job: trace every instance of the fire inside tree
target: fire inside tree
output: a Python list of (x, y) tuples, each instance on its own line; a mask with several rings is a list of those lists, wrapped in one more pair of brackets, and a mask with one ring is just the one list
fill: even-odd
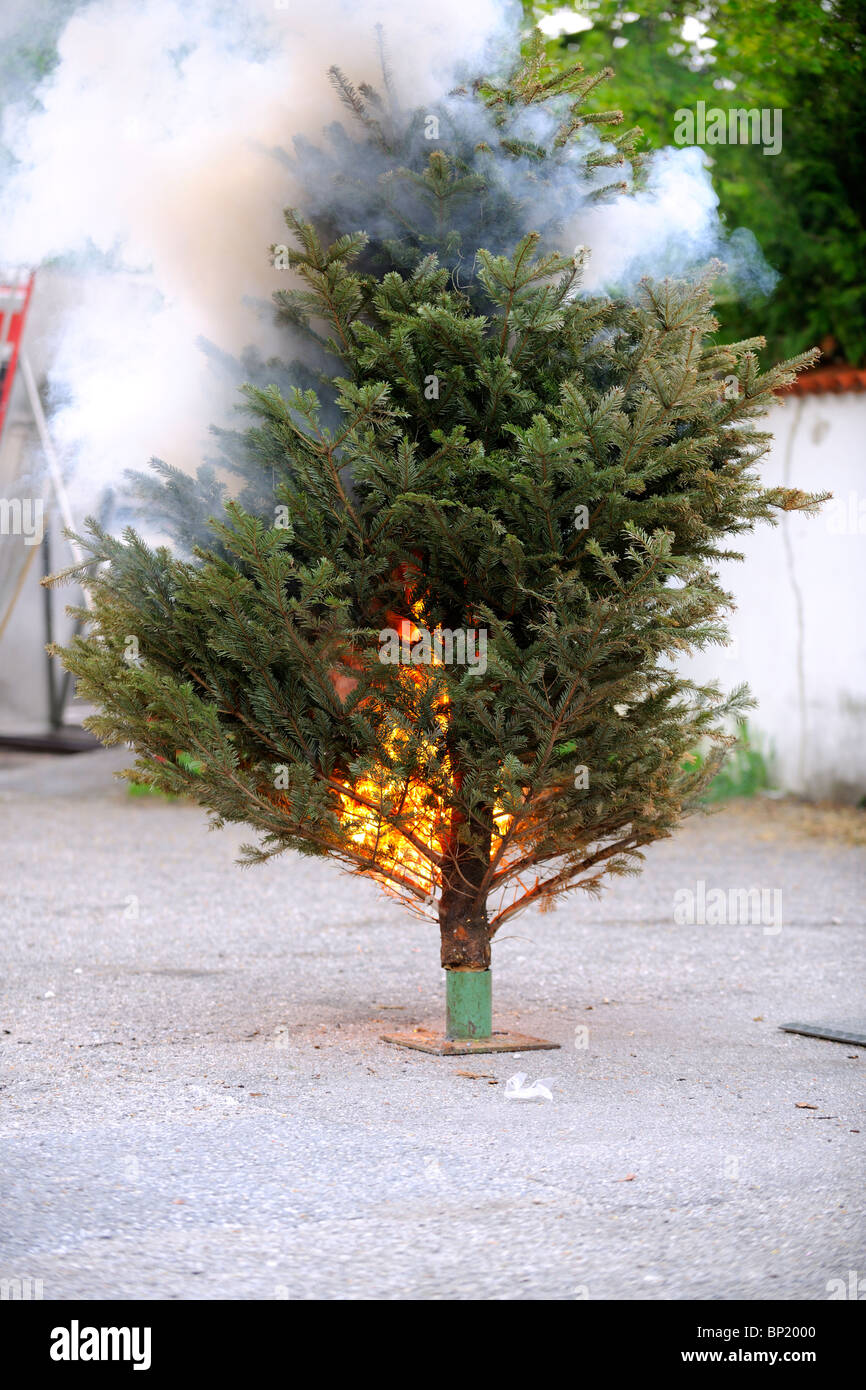
[[(631, 156), (635, 132), (600, 140), (594, 126), (615, 124), (620, 115), (585, 117), (580, 101), (593, 80), (576, 70), (546, 78), (539, 48), (510, 79), (451, 94), (437, 113), (398, 113), (387, 99), (331, 76), (361, 126), (358, 139), (338, 131), (332, 152), (298, 150), (312, 171), (307, 215), (287, 213), (294, 246), (284, 255), (300, 287), (275, 296), (288, 327), (311, 345), (297, 377), (307, 389), (246, 388), (254, 426), (226, 445), (244, 488), (228, 501), (208, 469), (192, 481), (164, 465), (144, 491), (169, 532), (196, 545), (187, 556), (91, 528), (85, 580), (93, 602), (89, 632), (62, 653), (82, 692), (101, 707), (91, 726), (106, 742), (130, 742), (139, 754), (133, 780), (193, 796), (220, 821), (248, 822), (260, 835), (245, 855), (256, 862), (289, 848), (334, 858), (438, 922), (449, 987), (449, 1032), (470, 1038), (490, 1035), (490, 941), (515, 912), (637, 868), (643, 846), (672, 832), (713, 774), (729, 741), (726, 722), (747, 696), (694, 685), (677, 671), (679, 655), (726, 637), (720, 618), (728, 601), (714, 571), (729, 538), (784, 509), (815, 507), (818, 498), (761, 485), (754, 466), (768, 443), (752, 422), (810, 356), (760, 372), (754, 342), (715, 346), (710, 277), (642, 284), (632, 297), (581, 293), (582, 258), (554, 250), (563, 186), (587, 201), (608, 196), (604, 171)], [(429, 644), (431, 659), (381, 660), (380, 635), (387, 628), (415, 643), (420, 632), (485, 633), (484, 666), (441, 659), (442, 645)], [(134, 633), (139, 660), (125, 658)]]

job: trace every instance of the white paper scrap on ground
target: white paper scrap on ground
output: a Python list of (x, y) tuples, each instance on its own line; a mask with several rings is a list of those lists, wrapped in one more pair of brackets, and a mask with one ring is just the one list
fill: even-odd
[(554, 1082), (554, 1078), (544, 1077), (531, 1084), (527, 1084), (528, 1079), (526, 1073), (519, 1072), (507, 1080), (505, 1088), (505, 1098), (526, 1101), (552, 1101), (553, 1097), (550, 1088)]

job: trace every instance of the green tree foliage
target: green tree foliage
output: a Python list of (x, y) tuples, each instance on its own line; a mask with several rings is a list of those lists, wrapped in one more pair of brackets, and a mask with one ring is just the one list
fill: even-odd
[[(193, 796), (220, 822), (247, 822), (259, 835), (245, 856), (255, 862), (289, 848), (331, 857), (379, 882), (440, 925), (444, 966), (486, 968), (492, 934), (518, 910), (637, 867), (642, 847), (669, 834), (701, 795), (730, 740), (725, 723), (747, 697), (693, 684), (675, 669), (680, 654), (725, 639), (717, 564), (735, 537), (786, 508), (812, 508), (818, 499), (760, 483), (754, 466), (768, 443), (754, 422), (810, 355), (762, 371), (755, 340), (719, 347), (708, 282), (643, 284), (634, 299), (581, 294), (581, 258), (563, 256), (531, 226), (561, 159), (591, 157), (598, 196), (633, 137), (598, 141), (580, 121), (587, 80), (579, 70), (545, 78), (541, 48), (508, 81), (475, 84), (445, 104), (440, 144), (417, 144), (385, 100), (370, 129), (376, 94), (343, 89), (361, 128), (352, 168), (369, 145), (382, 165), (377, 178), (410, 184), (412, 205), (371, 235), (348, 225), (329, 241), (319, 221), (288, 211), (294, 286), (276, 297), (292, 334), (304, 329), (322, 365), (323, 390), (248, 387), (247, 469), (274, 483), (269, 515), (228, 499), (210, 526), (211, 542), (183, 558), (129, 530), (119, 540), (92, 526), (83, 577), (93, 601), (90, 630), (62, 653), (82, 692), (101, 708), (90, 724), (107, 743), (128, 742), (138, 753), (134, 781)], [(486, 664), (430, 659), (423, 632), (486, 634)], [(473, 241), (491, 199), (499, 199), (495, 251)], [(407, 636), (409, 663), (382, 662), (382, 633)], [(162, 513), (198, 505), (169, 473)], [(449, 114), (462, 133), (455, 156), (445, 134)], [(711, 750), (698, 766), (687, 759), (698, 742)], [(528, 130), (547, 138), (527, 152)]]
[[(765, 157), (759, 147), (743, 144), (708, 146), (714, 184), (728, 228), (749, 227), (781, 280), (767, 302), (725, 303), (723, 338), (764, 334), (772, 353), (786, 357), (819, 342), (826, 360), (866, 361), (866, 292), (862, 267), (866, 258), (866, 5), (863, 0), (642, 0), (595, 0), (569, 7), (552, 0), (524, 0), (525, 11), (535, 20), (574, 8), (574, 32), (565, 31), (545, 45), (552, 71), (579, 58), (588, 65), (608, 60), (615, 40), (614, 75), (605, 95), (626, 107), (654, 147), (674, 144), (675, 112), (704, 100), (708, 107), (782, 110), (783, 142), (780, 154)], [(682, 30), (684, 20), (700, 21), (701, 37), (684, 40)]]

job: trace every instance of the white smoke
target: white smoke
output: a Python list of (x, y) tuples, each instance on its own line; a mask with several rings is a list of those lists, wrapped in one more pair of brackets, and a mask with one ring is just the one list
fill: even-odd
[[(356, 81), (379, 82), (375, 26), (381, 22), (401, 97), (419, 106), (448, 90), (459, 62), (483, 70), (490, 43), (508, 33), (516, 47), (517, 13), (505, 0), (297, 0), (282, 4), (257, 0), (97, 0), (77, 10), (59, 37), (59, 63), (37, 92), (38, 107), (6, 110), (3, 137), (18, 161), (3, 193), (0, 262), (35, 265), (57, 258), (75, 267), (77, 296), (50, 327), (48, 380), (55, 403), (51, 425), (82, 506), (90, 505), (104, 486), (155, 454), (190, 471), (201, 461), (210, 423), (228, 423), (237, 395), (199, 349), (202, 336), (232, 355), (253, 343), (265, 356), (282, 348), (270, 323), (253, 306), (287, 283), (271, 265), (267, 247), (286, 238), (281, 208), (304, 197), (271, 152), (300, 132), (317, 141), (324, 125), (343, 114), (325, 75), (334, 62)], [(664, 273), (719, 248), (716, 199), (698, 151), (667, 152), (657, 160), (646, 193), (587, 211), (568, 236), (591, 246), (590, 287), (651, 270)]]
[(341, 111), (325, 75), (333, 62), (375, 81), (379, 72), (374, 26), (382, 21), (404, 88), (417, 100), (440, 93), (456, 50), (471, 62), (502, 22), (502, 7), (493, 0), (364, 0), (324, 0), (280, 6), (257, 0), (236, 5), (214, 0), (100, 0), (75, 12), (59, 39), (59, 63), (38, 92), (40, 110), (7, 110), (3, 137), (20, 163), (3, 191), (0, 263), (35, 266), (56, 257), (74, 258), (80, 298), (51, 327), (49, 383), (58, 403), (51, 426), (82, 502), (90, 503), (102, 486), (156, 454), (184, 469), (199, 463), (209, 423), (227, 423), (237, 396), (215, 373), (197, 344), (202, 336), (234, 355), (253, 342), (265, 354), (280, 347), (273, 330), (245, 300), (266, 299), (287, 282), (270, 265), (268, 246), (285, 238), (282, 208), (300, 193), (269, 151), (302, 131), (316, 137)]
[(658, 279), (711, 252), (718, 239), (718, 198), (704, 167), (702, 151), (693, 147), (678, 150), (666, 149), (655, 154), (649, 164), (645, 186), (631, 196), (618, 199), (614, 205), (600, 204), (587, 208), (573, 228), (574, 236), (592, 249), (584, 284), (588, 290), (598, 290), (610, 284), (629, 284), (646, 273)]

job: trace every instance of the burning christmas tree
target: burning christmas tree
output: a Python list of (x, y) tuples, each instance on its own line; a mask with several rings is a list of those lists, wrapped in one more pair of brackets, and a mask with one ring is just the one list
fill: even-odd
[(721, 616), (728, 602), (715, 569), (731, 538), (789, 508), (813, 509), (819, 498), (761, 484), (755, 466), (769, 440), (752, 423), (813, 355), (760, 371), (755, 341), (716, 346), (711, 287), (717, 269), (682, 281), (642, 282), (633, 294), (589, 295), (580, 289), (585, 253), (563, 254), (563, 230), (575, 210), (620, 191), (608, 171), (635, 161), (635, 131), (613, 135), (621, 113), (586, 114), (585, 95), (605, 75), (545, 74), (540, 43), (505, 81), (480, 81), (450, 94), (432, 111), (400, 112), (387, 73), (382, 94), (331, 75), (358, 128), (333, 130), (325, 150), (297, 142), (294, 161), (309, 192), (309, 207), (286, 213), (292, 243), (271, 250), (296, 283), (274, 297), (291, 336), (308, 344), (291, 388), (272, 380), (245, 389), (253, 427), (224, 441), (227, 463), (243, 482), (231, 497), (208, 468), (194, 481), (163, 465), (143, 491), (164, 529), (191, 551), (151, 546), (130, 528), (120, 540), (90, 525), (90, 563), (77, 571), (93, 599), (88, 631), (61, 654), (83, 694), (101, 707), (89, 724), (106, 743), (128, 742), (138, 754), (133, 781), (194, 797), (220, 822), (246, 822), (259, 833), (248, 862), (293, 849), (338, 860), (438, 924), (448, 987), (450, 1048), (491, 1046), (490, 963), (493, 936), (516, 912), (638, 868), (643, 846), (669, 835), (697, 802), (731, 741), (728, 728), (748, 697), (692, 683), (676, 666), (681, 655), (726, 638)]

